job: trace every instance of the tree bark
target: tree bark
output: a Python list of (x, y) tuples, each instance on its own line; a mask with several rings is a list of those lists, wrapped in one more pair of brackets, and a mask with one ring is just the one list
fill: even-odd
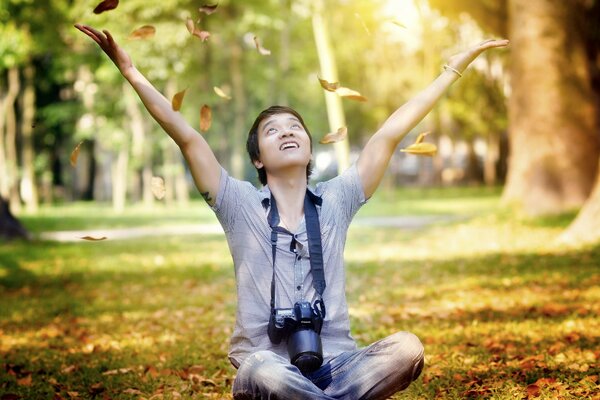
[(512, 49), (511, 69), (512, 91), (509, 104), (510, 158), (507, 182), (503, 195), (503, 201), (520, 203), (529, 215), (559, 213), (582, 205), (591, 192), (596, 176), (600, 143), (596, 130), (596, 113), (583, 39), (576, 29), (570, 29), (573, 22), (568, 3), (551, 0), (509, 0), (509, 29)]
[(10, 210), (9, 204), (0, 196), (0, 240), (9, 240), (19, 238), (30, 239), (30, 235), (26, 229), (22, 225), (12, 214)]
[(24, 81), (25, 87), (22, 97), (23, 111), (21, 128), (22, 140), (22, 156), (23, 174), (21, 184), (21, 192), (27, 211), (33, 213), (38, 211), (39, 201), (34, 166), (34, 156), (33, 129), (35, 113), (35, 89), (34, 84), (35, 70), (30, 61), (24, 68)]
[(19, 186), (18, 171), (17, 148), (16, 144), (17, 134), (17, 122), (15, 109), (16, 99), (20, 90), (20, 81), (18, 67), (11, 67), (8, 71), (8, 92), (5, 101), (5, 106), (4, 110), (6, 117), (6, 140), (5, 144), (6, 156), (6, 177), (8, 185), (9, 208), (18, 213), (21, 208), (18, 186)]
[(238, 179), (245, 179), (245, 135), (244, 128), (245, 116), (247, 112), (247, 104), (244, 89), (243, 75), (241, 69), (242, 56), (243, 50), (237, 38), (234, 38), (230, 48), (231, 48), (230, 74), (232, 81), (234, 109), (234, 126), (233, 139), (230, 144), (231, 146), (231, 172), (234, 177)]
[[(7, 171), (7, 166), (5, 144), (5, 106), (7, 99), (7, 93), (0, 86), (0, 171), (2, 171), (0, 174), (0, 197), (7, 198), (9, 191)], [(5, 79), (0, 78), (0, 84)]]

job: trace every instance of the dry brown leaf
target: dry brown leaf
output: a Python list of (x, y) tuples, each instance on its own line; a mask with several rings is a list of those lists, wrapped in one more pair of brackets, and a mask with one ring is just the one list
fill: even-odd
[(73, 150), (70, 156), (70, 163), (74, 168), (76, 165), (80, 150), (80, 146), (82, 145), (84, 141), (81, 141)]
[(220, 97), (225, 99), (230, 100), (232, 97), (228, 95), (219, 87), (215, 86), (216, 87), (213, 87), (215, 93)]
[(202, 132), (206, 132), (210, 127), (212, 122), (212, 113), (211, 108), (207, 105), (206, 104), (202, 106), (200, 113), (200, 128)]
[(342, 127), (337, 130), (337, 132), (327, 133), (319, 142), (319, 143), (324, 144), (328, 144), (335, 143), (341, 141), (345, 139), (347, 135), (347, 127)]
[(121, 393), (127, 394), (142, 395), (144, 393), (137, 389), (129, 388), (125, 390)]
[(195, 30), (195, 26), (194, 22), (191, 18), (187, 18), (186, 23), (186, 27), (189, 32), (192, 36)]
[(24, 377), (19, 379), (17, 379), (17, 384), (21, 386), (31, 386), (32, 384), (32, 376), (33, 375), (29, 374)]
[(141, 39), (147, 39), (152, 37), (155, 35), (156, 31), (155, 27), (151, 25), (145, 25), (138, 28), (136, 29), (129, 35), (128, 39), (132, 40)]
[(61, 371), (63, 374), (68, 374), (74, 372), (77, 368), (78, 367), (74, 365), (70, 365), (68, 366), (63, 368)]
[(426, 135), (427, 136), (430, 132), (429, 130), (418, 135), (417, 139), (415, 140), (414, 144), (417, 144), (422, 143)]
[(259, 41), (257, 36), (254, 36), (253, 40), (254, 38), (255, 45), (259, 54), (264, 55), (270, 55), (271, 53), (271, 51), (264, 48), (260, 45)]
[(172, 99), (172, 109), (175, 111), (179, 111), (181, 107), (187, 88), (175, 94)]
[(79, 397), (79, 393), (76, 391), (67, 391), (67, 393), (71, 398), (75, 399)]
[(534, 384), (531, 384), (527, 386), (527, 396), (530, 397), (538, 397), (541, 393), (541, 389), (538, 385)]
[(330, 82), (319, 77), (318, 78), (322, 88), (326, 90), (331, 92), (335, 92), (340, 86), (340, 83), (338, 82)]
[(215, 12), (217, 7), (218, 7), (218, 3), (214, 5), (204, 5), (199, 8), (199, 12), (201, 13), (205, 13), (206, 15), (210, 15)]
[(334, 91), (341, 97), (345, 97), (349, 99), (365, 102), (368, 100), (357, 91), (344, 87), (339, 87)]
[(159, 177), (152, 177), (151, 180), (151, 190), (154, 196), (159, 200), (160, 200), (164, 197), (166, 192), (165, 185), (163, 178)]
[(404, 152), (415, 155), (428, 156), (434, 156), (437, 152), (437, 145), (430, 143), (416, 143), (418, 144), (413, 144), (404, 149), (401, 149), (401, 152)]
[(119, 2), (119, 0), (104, 0), (95, 7), (93, 11), (96, 14), (100, 14), (100, 13), (114, 9), (118, 6)]
[(108, 238), (104, 236), (102, 237), (97, 238), (90, 236), (84, 236), (79, 238), (81, 239), (89, 241), (100, 241), (105, 240)]
[(103, 372), (102, 375), (112, 375), (123, 374), (134, 371), (134, 369), (132, 368), (118, 368), (120, 369), (116, 369)]
[(99, 383), (92, 384), (89, 389), (91, 394), (94, 395), (96, 395), (104, 391), (105, 389), (102, 382), (97, 382)]
[(197, 37), (201, 39), (203, 42), (207, 40), (210, 36), (211, 35), (210, 32), (197, 29), (194, 29), (193, 33), (192, 34)]

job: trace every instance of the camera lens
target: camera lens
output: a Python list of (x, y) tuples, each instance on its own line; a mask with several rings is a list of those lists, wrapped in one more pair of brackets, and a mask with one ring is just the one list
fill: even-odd
[(290, 334), (287, 344), (290, 357), (291, 363), (300, 369), (300, 371), (304, 373), (313, 371), (317, 369), (321, 366), (323, 360), (322, 353), (322, 345), (320, 336), (313, 329), (301, 329)]

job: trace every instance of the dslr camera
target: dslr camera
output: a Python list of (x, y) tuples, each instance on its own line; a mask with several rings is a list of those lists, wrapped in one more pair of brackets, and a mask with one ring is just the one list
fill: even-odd
[(313, 307), (309, 302), (304, 301), (295, 303), (293, 308), (278, 308), (272, 309), (268, 327), (268, 334), (272, 343), (279, 344), (284, 338), (287, 342), (287, 349), (292, 364), (299, 368), (300, 371), (304, 373), (313, 371), (317, 369), (321, 366), (323, 360), (321, 339), (320, 334), (325, 314), (325, 308), (322, 300), (316, 300)]

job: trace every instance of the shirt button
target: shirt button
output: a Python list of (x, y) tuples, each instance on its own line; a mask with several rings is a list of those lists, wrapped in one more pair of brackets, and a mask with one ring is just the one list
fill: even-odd
[(297, 286), (296, 288), (297, 290), (301, 290), (301, 286)]

